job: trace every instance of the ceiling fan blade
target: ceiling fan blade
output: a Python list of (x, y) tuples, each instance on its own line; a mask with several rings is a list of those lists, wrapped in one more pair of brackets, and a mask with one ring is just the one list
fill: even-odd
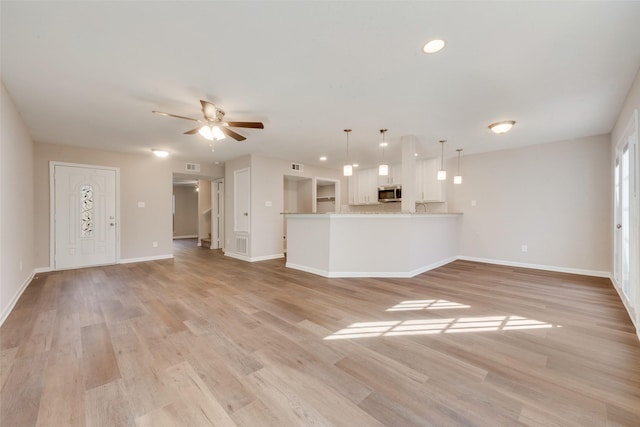
[(193, 129), (192, 129), (188, 131), (184, 132), (184, 134), (192, 135), (198, 133), (201, 128), (202, 127), (198, 127)]
[(214, 104), (204, 100), (200, 100), (202, 106), (202, 110), (204, 115), (207, 120), (212, 121), (216, 120), (217, 116), (217, 109)]
[(177, 118), (194, 121), (198, 122), (199, 120), (188, 117), (182, 116), (164, 112), (156, 111), (155, 110), (151, 112), (160, 115), (172, 117)]
[(264, 126), (262, 122), (227, 122), (227, 125), (231, 127), (251, 128), (264, 129)]
[(223, 133), (224, 133), (237, 141), (242, 141), (246, 139), (245, 137), (239, 134), (228, 128), (223, 126), (224, 127), (220, 127)]

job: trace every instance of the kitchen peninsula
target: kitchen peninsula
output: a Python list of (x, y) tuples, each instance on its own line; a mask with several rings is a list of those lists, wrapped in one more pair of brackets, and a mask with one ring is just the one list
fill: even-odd
[(458, 237), (461, 214), (457, 213), (424, 214), (410, 213), (346, 213), (344, 214), (287, 214), (287, 267), (304, 271), (327, 277), (411, 277), (450, 262), (458, 255)]

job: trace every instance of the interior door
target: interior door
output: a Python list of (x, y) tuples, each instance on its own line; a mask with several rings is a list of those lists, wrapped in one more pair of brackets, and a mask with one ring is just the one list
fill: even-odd
[(250, 211), (250, 169), (248, 168), (234, 171), (234, 232), (249, 233), (250, 227), (250, 219), (249, 215)]
[(97, 168), (54, 164), (53, 178), (54, 184), (53, 189), (54, 269), (67, 269), (109, 264), (115, 264), (117, 260), (116, 231), (117, 220), (116, 215), (116, 170)]

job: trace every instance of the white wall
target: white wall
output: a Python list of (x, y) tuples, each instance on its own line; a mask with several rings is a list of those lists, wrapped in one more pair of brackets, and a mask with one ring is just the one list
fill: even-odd
[[(460, 254), (467, 257), (577, 270), (584, 273), (606, 275), (611, 271), (611, 257), (612, 243), (610, 234), (611, 220), (610, 200), (612, 190), (609, 135), (603, 135), (461, 157), (462, 185), (454, 185), (448, 180), (448, 198), (450, 210), (463, 212), (460, 247)], [(453, 159), (448, 165), (449, 171), (455, 166)], [(527, 245), (528, 252), (522, 252), (522, 245)], [(470, 205), (474, 199), (477, 206)]]
[[(50, 261), (49, 233), (50, 229), (49, 206), (50, 193), (49, 180), (49, 162), (54, 161), (93, 165), (118, 167), (120, 171), (120, 217), (118, 222), (120, 229), (120, 258), (123, 262), (172, 256), (172, 201), (173, 173), (185, 173), (185, 160), (170, 158), (160, 159), (150, 154), (144, 155), (119, 153), (62, 145), (35, 143), (35, 232), (38, 237), (36, 241), (36, 267), (49, 267)], [(202, 165), (200, 175), (210, 176), (212, 179), (221, 177), (224, 173), (221, 167), (197, 161)], [(138, 202), (145, 202), (145, 208), (138, 207)], [(151, 246), (154, 241), (159, 242), (157, 247)]]
[(3, 82), (0, 82), (0, 198), (1, 202), (0, 217), (0, 324), (4, 321), (20, 294), (31, 278), (35, 268), (34, 235), (33, 225), (34, 219), (34, 167), (33, 158), (34, 144), (21, 117), (16, 108)]

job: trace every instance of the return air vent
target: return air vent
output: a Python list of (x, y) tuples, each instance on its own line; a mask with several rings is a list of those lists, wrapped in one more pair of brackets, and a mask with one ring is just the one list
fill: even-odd
[(295, 163), (291, 163), (291, 170), (298, 172), (303, 172), (304, 170), (304, 166), (303, 164)]
[(236, 240), (236, 253), (244, 255), (248, 255), (248, 250), (247, 252), (248, 246), (248, 238), (243, 236), (239, 238), (237, 235)]
[(185, 167), (186, 171), (196, 172), (200, 172), (200, 164), (190, 163), (186, 163)]

